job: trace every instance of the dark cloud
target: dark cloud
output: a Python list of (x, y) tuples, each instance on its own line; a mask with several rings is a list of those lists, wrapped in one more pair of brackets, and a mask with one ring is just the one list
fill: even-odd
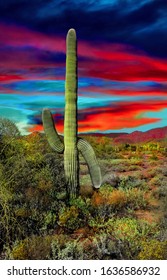
[[(134, 45), (147, 51), (152, 55), (167, 56), (166, 52), (167, 46), (167, 30), (165, 27), (167, 23), (166, 15), (167, 11), (167, 1), (163, 0), (131, 1), (132, 0), (106, 1), (85, 1), (81, 0), (75, 1), (51, 0), (53, 1), (39, 0), (30, 1), (26, 0), (8, 0), (4, 1), (1, 1), (0, 6), (1, 20), (7, 22), (13, 22), (17, 24), (26, 26), (33, 29), (50, 34), (61, 34), (65, 35), (68, 29), (72, 27), (75, 28), (80, 39), (83, 39), (95, 41), (105, 41), (130, 44)], [(163, 29), (161, 23), (161, 19), (164, 19)], [(162, 42), (161, 45), (154, 42)]]

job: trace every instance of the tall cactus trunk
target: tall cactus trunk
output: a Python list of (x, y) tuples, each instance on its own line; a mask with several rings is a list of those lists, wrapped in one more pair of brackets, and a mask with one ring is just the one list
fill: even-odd
[(74, 29), (69, 29), (66, 40), (66, 71), (65, 94), (65, 102), (64, 137), (64, 148), (65, 146), (64, 155), (64, 165), (65, 175), (67, 182), (67, 194), (70, 199), (77, 198), (79, 191), (79, 162), (77, 144), (77, 86), (77, 47), (76, 34)]

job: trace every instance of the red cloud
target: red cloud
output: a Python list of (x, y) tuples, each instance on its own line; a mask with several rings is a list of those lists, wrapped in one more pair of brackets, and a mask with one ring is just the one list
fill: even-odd
[[(97, 113), (97, 109), (91, 109), (86, 110), (85, 114), (85, 118), (79, 121), (79, 132), (94, 131), (98, 130), (100, 131), (120, 129), (128, 128), (132, 128), (147, 124), (153, 123), (158, 121), (161, 119), (155, 118), (142, 117), (142, 114), (153, 111), (158, 111), (162, 109), (165, 109), (167, 105), (167, 101), (162, 102), (144, 102), (146, 103), (140, 102), (131, 102), (115, 104), (111, 104), (111, 109), (109, 106), (104, 108), (100, 108)], [(90, 110), (90, 115), (89, 113)]]
[[(27, 131), (31, 132), (38, 131), (39, 132), (43, 131), (43, 125), (42, 124), (39, 124), (35, 125), (33, 127), (29, 128), (29, 130)], [(63, 134), (64, 128), (63, 124), (60, 122), (61, 123), (57, 122), (55, 126), (57, 131), (59, 132), (57, 133)]]
[(160, 68), (159, 66), (159, 62), (156, 63), (156, 61), (152, 61), (152, 63), (148, 63), (147, 59), (144, 61), (143, 57), (138, 56), (135, 60), (131, 60), (133, 61), (126, 60), (126, 53), (123, 53), (124, 59), (120, 60), (118, 59), (116, 63), (115, 61), (115, 57), (116, 59), (118, 55), (113, 53), (114, 61), (108, 60), (110, 61), (103, 61), (102, 57), (102, 55), (100, 60), (98, 61), (91, 61), (81, 62), (80, 65), (81, 70), (80, 71), (81, 75), (90, 77), (101, 78), (110, 80), (121, 81), (155, 81), (159, 82), (164, 81), (166, 82), (167, 72), (167, 62), (164, 61), (164, 68)]
[[(143, 52), (140, 52), (129, 46), (116, 44), (92, 44), (79, 40), (78, 49), (79, 56), (85, 57), (86, 61), (79, 61), (80, 76), (88, 76), (121, 81), (138, 81), (143, 80), (166, 81), (167, 73), (167, 60), (150, 57)], [(2, 46), (10, 46), (21, 50), (25, 47), (33, 47), (37, 49), (48, 51), (65, 53), (65, 38), (58, 36), (52, 36), (29, 30), (28, 29), (11, 25), (0, 24), (0, 38)], [(55, 63), (43, 61), (40, 59), (32, 55), (27, 58), (23, 55), (27, 52), (22, 50), (23, 54), (18, 55), (18, 49), (16, 55), (10, 56), (10, 51), (7, 52), (10, 57), (10, 64), (6, 56), (6, 61), (12, 69), (15, 67), (26, 68), (26, 66), (34, 68), (36, 67), (49, 66), (54, 67)], [(3, 60), (0, 65), (5, 67), (5, 61)]]
[(4, 74), (0, 74), (0, 81), (1, 83), (6, 82), (4, 83), (11, 81), (9, 82), (15, 81), (19, 81), (25, 79), (20, 75), (16, 75)]
[[(158, 101), (154, 101), (152, 102), (128, 102), (115, 104), (111, 104), (111, 107), (102, 107), (98, 109), (94, 108), (79, 111), (79, 119), (78, 123), (79, 131), (80, 132), (103, 131), (137, 127), (143, 125), (153, 123), (160, 121), (160, 118), (152, 118), (141, 116), (145, 113), (150, 112), (156, 112), (166, 108), (167, 106), (167, 101), (162, 102)], [(56, 124), (56, 128), (59, 133), (63, 133), (63, 120), (58, 120)], [(43, 126), (41, 125), (36, 125), (29, 131), (43, 131)]]
[(65, 51), (65, 39), (60, 38), (62, 37), (50, 36), (46, 35), (39, 32), (29, 30), (29, 29), (12, 25), (8, 25), (0, 23), (0, 35), (1, 45), (17, 47), (33, 47), (39, 49), (52, 51), (63, 52)]
[(104, 89), (100, 87), (95, 87), (96, 86), (92, 87), (86, 87), (80, 91), (81, 96), (82, 95), (82, 91), (86, 91), (95, 93), (100, 94), (110, 95), (114, 96), (153, 96), (165, 96), (163, 97), (167, 96), (167, 89), (166, 91), (162, 88), (153, 89), (149, 87), (144, 87), (143, 90), (133, 89), (129, 88), (125, 89)]
[(167, 60), (163, 59), (155, 58), (149, 56), (143, 52), (136, 50), (131, 47), (125, 45), (111, 44), (99, 44), (99, 47), (83, 42), (79, 43), (79, 51), (80, 55), (88, 58), (89, 61), (81, 62), (81, 71), (82, 75), (101, 78), (122, 81), (134, 81), (147, 80), (162, 81), (166, 81), (167, 73)]
[[(56, 63), (50, 60), (45, 59), (41, 58), (39, 54), (46, 51), (57, 52), (61, 53), (65, 51), (65, 40), (60, 37), (52, 36), (45, 35), (41, 33), (29, 30), (28, 29), (12, 25), (0, 24), (0, 41), (1, 45), (0, 54), (1, 58), (0, 63), (0, 69), (2, 73), (9, 73), (5, 81), (4, 74), (0, 82), (5, 82), (12, 81), (13, 78), (10, 79), (11, 72), (24, 70), (28, 70), (27, 75), (23, 75), (23, 79), (32, 79), (36, 74), (38, 70), (45, 69), (60, 67), (65, 67), (64, 62), (63, 64), (59, 61)], [(15, 77), (18, 75), (15, 75), (14, 80), (20, 80), (20, 77)], [(53, 77), (44, 77), (47, 78), (53, 79)], [(59, 76), (54, 78), (59, 79)], [(33, 49), (29, 49), (32, 47)]]

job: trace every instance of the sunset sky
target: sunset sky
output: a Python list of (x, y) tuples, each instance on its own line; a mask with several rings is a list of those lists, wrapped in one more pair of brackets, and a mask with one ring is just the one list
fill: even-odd
[(63, 133), (65, 70), (65, 40), (68, 29), (75, 28), (78, 40), (78, 118), (79, 132), (120, 132), (145, 131), (153, 128), (167, 126), (167, 0), (161, 0), (71, 0), (67, 1), (59, 0), (6, 0), (0, 2), (0, 117), (5, 117), (14, 121), (23, 135), (35, 131), (43, 131), (41, 116), (42, 108), (50, 108), (53, 114), (58, 132)]

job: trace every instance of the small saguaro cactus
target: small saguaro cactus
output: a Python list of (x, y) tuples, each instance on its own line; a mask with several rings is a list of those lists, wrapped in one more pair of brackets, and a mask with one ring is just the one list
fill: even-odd
[(78, 100), (77, 91), (78, 86), (77, 65), (77, 44), (76, 33), (74, 29), (70, 29), (67, 34), (66, 43), (66, 70), (65, 93), (65, 105), (64, 128), (64, 143), (60, 138), (56, 130), (51, 112), (47, 109), (43, 109), (42, 117), (44, 129), (46, 136), (50, 145), (56, 152), (60, 153), (64, 153), (64, 168), (66, 181), (67, 191), (68, 200), (76, 198), (79, 194), (79, 153), (80, 151), (85, 160), (88, 166), (93, 186), (96, 188), (100, 187), (102, 182), (101, 171), (99, 166), (93, 149), (91, 145), (85, 140), (77, 137), (78, 124), (77, 121), (77, 98)]

